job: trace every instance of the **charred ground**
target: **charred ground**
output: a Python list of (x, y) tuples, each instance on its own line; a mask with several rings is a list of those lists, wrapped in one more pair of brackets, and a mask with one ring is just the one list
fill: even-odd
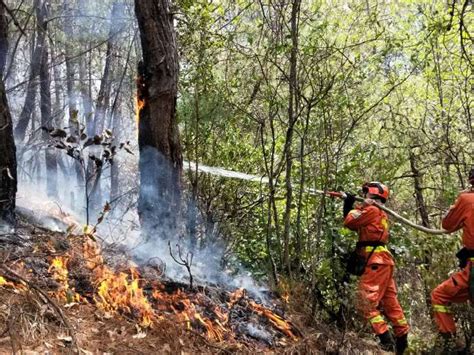
[(197, 284), (191, 289), (189, 285), (168, 279), (157, 262), (139, 266), (134, 264), (125, 252), (115, 249), (102, 250), (90, 230), (80, 234), (55, 232), (35, 226), (21, 218), (16, 233), (3, 235), (1, 239), (2, 262), (0, 284), (0, 316), (2, 320), (0, 351), (7, 353), (13, 352), (64, 353), (75, 351), (86, 353), (148, 354), (155, 353), (253, 353), (257, 352), (276, 353), (332, 353), (341, 352), (351, 353), (378, 349), (374, 342), (362, 340), (352, 333), (343, 334), (324, 325), (311, 329), (304, 326), (304, 314), (288, 312), (289, 306), (283, 300), (273, 299), (264, 305), (248, 296), (244, 289), (228, 289), (224, 286)]

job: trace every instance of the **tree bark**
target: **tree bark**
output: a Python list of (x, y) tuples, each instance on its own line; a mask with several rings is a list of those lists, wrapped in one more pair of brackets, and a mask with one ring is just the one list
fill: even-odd
[(42, 24), (44, 24), (45, 18), (40, 10), (41, 6), (41, 0), (35, 0), (34, 5), (36, 10), (37, 24), (37, 39), (34, 51), (32, 52), (31, 63), (28, 82), (26, 90), (26, 95), (23, 107), (17, 124), (15, 128), (15, 136), (21, 143), (25, 138), (26, 132), (30, 123), (35, 104), (37, 92), (37, 82), (36, 80), (39, 74), (41, 65), (41, 59), (43, 55), (43, 51), (45, 50), (46, 38), (45, 33), (41, 28)]
[(13, 129), (11, 117), (2, 77), (4, 72), (8, 45), (8, 23), (4, 12), (5, 10), (4, 6), (0, 6), (0, 67), (1, 71), (0, 80), (0, 223), (6, 222), (13, 225), (15, 220), (14, 214), (16, 198), (17, 184), (16, 157), (16, 150), (13, 135)]
[[(112, 86), (112, 80), (114, 69), (116, 54), (116, 48), (117, 36), (124, 27), (125, 23), (116, 19), (124, 18), (123, 11), (123, 5), (117, 2), (113, 2), (112, 8), (110, 16), (111, 20), (111, 25), (108, 38), (104, 70), (97, 98), (92, 129), (92, 135), (101, 135), (105, 126), (106, 114), (110, 107), (110, 101)], [(95, 164), (89, 159), (87, 170), (88, 181), (91, 183), (91, 208), (94, 212), (100, 210), (102, 205), (102, 193), (101, 174), (94, 174)]]
[[(73, 28), (71, 20), (73, 17), (74, 13), (70, 7), (68, 0), (64, 0), (63, 7), (64, 13), (66, 17), (63, 24), (63, 30), (65, 34), (66, 41), (64, 50), (65, 55), (66, 77), (67, 98), (69, 122), (69, 126), (72, 134), (79, 136), (80, 127), (79, 122), (79, 118), (77, 106), (77, 100), (74, 89), (74, 81), (76, 76), (75, 71), (76, 73), (77, 64), (75, 59), (73, 59), (73, 48), (69, 39), (73, 37)], [(73, 163), (76, 181), (72, 183), (82, 186), (86, 183), (84, 173), (80, 163), (74, 159)], [(76, 197), (73, 190), (71, 193), (71, 204), (75, 205)], [(79, 206), (73, 206), (74, 209)]]
[(140, 71), (139, 94), (145, 103), (139, 114), (140, 184), (139, 213), (144, 233), (152, 232), (159, 237), (166, 238), (168, 233), (175, 233), (180, 200), (182, 165), (182, 154), (176, 117), (178, 70), (178, 57), (175, 32), (170, 0), (159, 0), (155, 1), (141, 0), (135, 0), (135, 10), (140, 30), (143, 56), (143, 64)]
[(413, 175), (414, 181), (414, 185), (417, 209), (420, 214), (422, 225), (430, 229), (430, 223), (429, 216), (424, 199), (422, 188), (422, 176), (416, 166), (416, 159), (413, 151), (411, 151), (409, 156), (411, 169)]
[[(43, 127), (52, 128), (53, 126), (52, 122), (51, 83), (51, 79), (49, 65), (48, 42), (44, 40), (44, 45), (42, 53), (39, 77), (40, 79), (40, 99), (41, 123)], [(42, 131), (42, 136), (45, 146), (46, 177), (47, 195), (53, 197), (57, 197), (57, 155), (53, 148), (46, 146), (50, 136), (46, 131)], [(47, 3), (44, 2), (36, 9), (37, 13), (37, 18), (44, 20), (37, 25), (39, 29), (46, 37), (47, 29), (47, 22), (45, 20), (48, 15)]]
[(293, 201), (292, 173), (293, 167), (292, 147), (293, 143), (294, 127), (296, 123), (298, 115), (297, 111), (298, 107), (297, 90), (297, 64), (298, 42), (298, 22), (300, 7), (300, 0), (295, 0), (292, 2), (291, 25), (291, 32), (292, 44), (290, 56), (289, 89), (288, 116), (288, 126), (286, 134), (285, 150), (286, 162), (286, 176), (285, 180), (286, 192), (286, 202), (284, 218), (284, 232), (283, 236), (284, 244), (284, 265), (291, 278), (290, 241), (291, 212)]

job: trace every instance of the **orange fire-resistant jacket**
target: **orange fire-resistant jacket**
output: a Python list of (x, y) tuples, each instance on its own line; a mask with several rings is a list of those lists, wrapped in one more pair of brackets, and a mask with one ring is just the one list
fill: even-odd
[[(386, 213), (374, 205), (369, 205), (364, 203), (349, 212), (344, 221), (344, 226), (359, 233), (359, 242), (365, 242), (369, 241), (387, 243), (389, 238), (388, 227), (388, 219)], [(394, 265), (393, 257), (385, 246), (378, 246), (372, 253), (367, 265), (375, 264)], [(372, 246), (359, 248), (359, 252), (364, 254), (367, 257), (373, 249)]]
[[(441, 333), (450, 333), (454, 334), (456, 331), (456, 325), (450, 307), (451, 303), (462, 303), (466, 302), (470, 299), (469, 290), (470, 275), (471, 271), (474, 266), (474, 258), (468, 258), (467, 266), (462, 270), (451, 275), (447, 280), (443, 282), (434, 289), (431, 294), (432, 308), (433, 306), (435, 320)], [(463, 244), (467, 249), (474, 250), (474, 191), (470, 191), (461, 193), (454, 204), (443, 219), (442, 224), (443, 228), (451, 233), (463, 227)]]
[(474, 191), (470, 191), (466, 192), (462, 192), (458, 197), (454, 205), (450, 209), (442, 221), (442, 227), (449, 232), (453, 232), (463, 228), (463, 234), (462, 241), (464, 246), (468, 249), (474, 250)]

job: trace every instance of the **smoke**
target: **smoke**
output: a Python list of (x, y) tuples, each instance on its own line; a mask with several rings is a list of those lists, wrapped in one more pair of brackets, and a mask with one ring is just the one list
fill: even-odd
[[(225, 262), (225, 246), (206, 232), (213, 228), (201, 228), (206, 222), (198, 216), (196, 202), (189, 199), (181, 203), (181, 208), (177, 208), (174, 199), (177, 193), (176, 178), (176, 168), (154, 148), (146, 147), (140, 154), (141, 185), (139, 206), (142, 230), (130, 233), (127, 243), (132, 249), (132, 253), (140, 263), (144, 263), (148, 260), (158, 258), (166, 264), (166, 275), (175, 280), (188, 281), (189, 277), (186, 268), (175, 261), (171, 254), (178, 260), (192, 257), (191, 272), (194, 279), (202, 283), (224, 285), (237, 288), (245, 288), (255, 297), (265, 299), (262, 287), (257, 284), (250, 274), (238, 265), (227, 266)], [(153, 221), (143, 221), (144, 217)]]
[[(156, 181), (163, 183), (172, 175), (174, 167), (155, 150), (151, 148), (142, 152), (142, 173), (147, 175), (141, 177), (142, 186), (140, 199), (148, 201), (148, 207), (153, 209), (154, 216), (158, 216), (154, 223), (147, 224), (148, 230), (143, 230), (137, 210), (138, 200), (137, 178), (136, 173), (137, 165), (136, 156), (127, 156), (116, 160), (126, 166), (122, 170), (130, 169), (126, 177), (122, 177), (122, 185), (123, 197), (114, 203), (112, 211), (98, 227), (98, 233), (104, 241), (104, 247), (111, 246), (126, 250), (138, 264), (145, 265), (149, 260), (158, 258), (166, 265), (165, 276), (171, 279), (187, 283), (189, 279), (187, 269), (174, 261), (170, 253), (169, 244), (175, 257), (179, 260), (178, 245), (184, 258), (189, 253), (194, 254), (190, 270), (196, 284), (205, 284), (224, 285), (231, 288), (244, 288), (254, 297), (266, 302), (265, 287), (258, 284), (249, 272), (236, 262), (230, 263), (226, 259), (226, 246), (210, 231), (218, 229), (216, 225), (208, 225), (199, 215), (196, 202), (189, 199), (181, 203), (180, 213), (176, 210), (169, 210), (169, 201), (163, 191), (163, 186), (153, 186)], [(35, 175), (20, 180), (17, 203), (20, 215), (31, 223), (56, 231), (65, 231), (70, 224), (85, 225), (84, 202), (84, 187), (70, 182), (76, 181), (72, 164), (66, 171), (58, 171), (58, 199), (48, 196), (46, 190), (46, 175), (42, 156), (37, 164), (38, 170)], [(72, 159), (65, 157), (65, 163), (73, 163)], [(91, 217), (92, 224), (97, 217)], [(165, 201), (159, 198), (165, 196)]]
[(264, 341), (271, 346), (273, 345), (273, 338), (271, 334), (260, 325), (255, 325), (249, 322), (250, 323), (245, 323), (241, 326), (243, 331), (242, 332), (247, 334), (255, 339)]

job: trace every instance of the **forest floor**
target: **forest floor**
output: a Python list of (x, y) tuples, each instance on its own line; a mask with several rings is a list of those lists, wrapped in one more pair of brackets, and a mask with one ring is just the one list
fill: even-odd
[[(303, 324), (304, 314), (274, 313), (269, 308), (261, 313), (251, 299), (241, 294), (238, 299), (228, 290), (218, 290), (219, 296), (213, 296), (203, 286), (192, 292), (184, 287), (165, 297), (167, 302), (176, 302), (157, 316), (155, 311), (151, 324), (143, 325), (145, 312), (133, 297), (144, 293), (151, 305), (151, 293), (145, 294), (143, 290), (130, 291), (121, 301), (127, 302), (128, 306), (106, 309), (97, 302), (102, 299), (92, 294), (100, 287), (90, 281), (95, 272), (87, 268), (93, 256), (83, 254), (83, 243), (85, 236), (51, 231), (34, 225), (22, 218), (14, 234), (0, 236), (0, 334), (0, 354), (20, 353), (25, 354), (57, 354), (70, 353), (93, 354), (180, 354), (225, 353), (322, 353), (371, 354), (382, 353), (374, 341), (362, 339), (355, 333), (348, 332), (344, 334), (324, 324), (308, 327)], [(261, 335), (242, 330), (242, 324), (252, 322), (260, 331)], [(128, 285), (146, 288), (144, 276), (134, 285), (133, 274), (123, 274), (131, 281)], [(162, 310), (164, 305), (154, 302), (153, 307)], [(184, 304), (192, 305), (193, 314), (188, 312), (191, 308), (182, 308)], [(281, 329), (275, 327), (275, 321), (281, 322)], [(64, 260), (64, 265), (55, 265), (58, 260)], [(112, 268), (119, 268), (121, 262), (117, 262)], [(217, 307), (221, 310), (225, 314), (217, 313)], [(221, 299), (222, 307), (216, 299)], [(198, 309), (203, 317), (197, 315)], [(79, 261), (85, 257), (90, 259)]]

